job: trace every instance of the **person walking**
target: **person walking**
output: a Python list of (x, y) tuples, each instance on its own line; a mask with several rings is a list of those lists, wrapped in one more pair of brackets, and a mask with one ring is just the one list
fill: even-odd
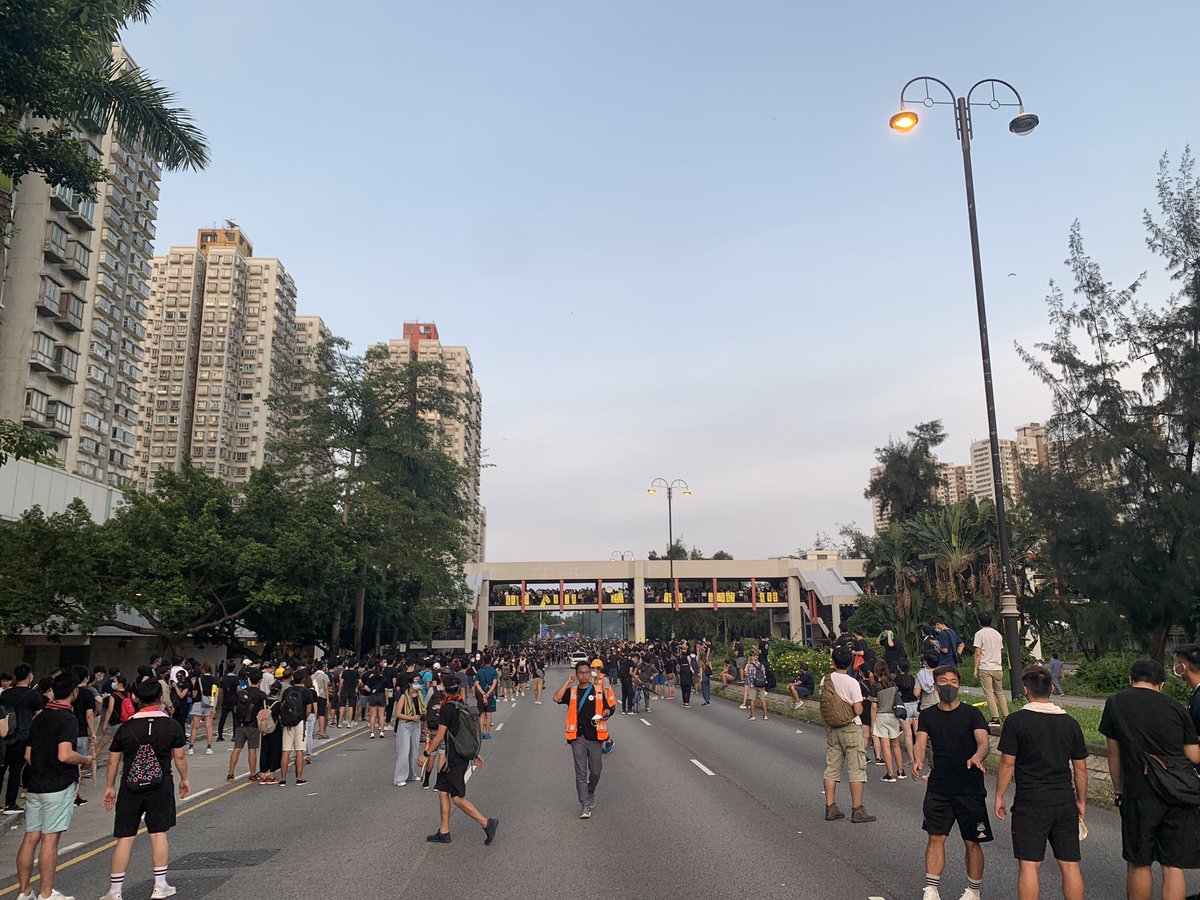
[[(150, 841), (154, 880), (151, 898), (157, 900), (173, 896), (177, 890), (167, 882), (169, 855), (168, 831), (176, 824), (175, 790), (172, 775), (172, 762), (179, 773), (179, 799), (186, 799), (190, 793), (184, 728), (162, 709), (163, 694), (161, 682), (152, 679), (136, 683), (134, 690), (140, 710), (118, 728), (111, 745), (106, 788), (102, 803), (105, 810), (115, 811), (114, 826), (115, 847), (112, 854), (109, 890), (100, 900), (122, 900), (123, 885), (135, 838), (144, 820)], [(119, 790), (117, 784), (118, 770), (122, 773)]]
[(700, 670), (700, 688), (702, 700), (702, 706), (706, 706), (711, 705), (711, 687), (712, 671), (711, 648), (705, 648), (709, 651), (700, 655), (698, 662)]
[(247, 675), (248, 685), (238, 691), (230, 707), (232, 718), (232, 736), (233, 746), (228, 767), (227, 782), (235, 781), (237, 762), (244, 747), (248, 752), (249, 782), (259, 782), (257, 758), (262, 737), (258, 726), (258, 713), (266, 707), (267, 696), (260, 688), (262, 673), (258, 670), (251, 670)]
[(825, 821), (834, 821), (846, 817), (836, 804), (836, 791), (844, 769), (847, 775), (852, 803), (852, 824), (876, 822), (876, 817), (868, 812), (863, 803), (864, 786), (867, 779), (865, 754), (861, 718), (864, 700), (859, 681), (848, 673), (855, 657), (848, 646), (838, 645), (832, 650), (832, 664), (834, 669), (822, 682), (820, 696), (820, 710), (825, 729), (827, 748), (823, 786), (825, 798)]
[(303, 777), (305, 760), (308, 713), (315, 712), (315, 701), (311, 701), (311, 692), (301, 685), (292, 683), (293, 672), (285, 668), (279, 679), (281, 686), (279, 710), (279, 724), (282, 731), (282, 754), (279, 785), (287, 786), (289, 764), (294, 754), (295, 759), (296, 785), (304, 785), (308, 781)]
[[(452, 805), (462, 811), (484, 829), (486, 846), (493, 842), (500, 819), (485, 817), (466, 797), (466, 774), (472, 762), (478, 767), (484, 766), (484, 759), (478, 755), (478, 744), (471, 740), (474, 746), (463, 746), (471, 738), (465, 733), (463, 717), (477, 715), (467, 704), (460, 683), (453, 672), (444, 672), (441, 677), (441, 684), (445, 695), (440, 705), (438, 729), (430, 735), (423, 753), (417, 758), (418, 768), (424, 768), (428, 755), (445, 742), (445, 765), (438, 772), (435, 787), (439, 799), (440, 822), (438, 830), (425, 839), (431, 843), (451, 843), (449, 826)], [(478, 735), (477, 719), (474, 724), (476, 739)]]
[(659, 671), (650, 652), (642, 653), (641, 659), (634, 671), (634, 682), (642, 694), (646, 714), (650, 714), (651, 706), (650, 700), (654, 689), (654, 681)]
[(25, 810), (25, 833), (17, 853), (18, 900), (33, 900), (35, 894), (30, 885), (36, 857), (40, 882), (38, 895), (44, 900), (74, 900), (54, 888), (61, 835), (69, 829), (74, 809), (81, 766), (87, 766), (95, 776), (95, 759), (77, 752), (78, 720), (73, 706), (79, 687), (79, 678), (61, 673), (52, 682), (52, 699), (31, 724), (28, 737), (28, 787)]
[(1131, 900), (1150, 900), (1153, 892), (1153, 864), (1161, 867), (1163, 900), (1182, 900), (1186, 892), (1184, 869), (1200, 868), (1200, 807), (1182, 804), (1178, 798), (1160, 792), (1158, 780), (1152, 782), (1147, 773), (1148, 758), (1152, 756), (1161, 764), (1200, 763), (1200, 740), (1187, 709), (1162, 693), (1167, 673), (1157, 660), (1139, 659), (1132, 664), (1129, 677), (1130, 687), (1107, 699), (1098, 729), (1107, 739), (1109, 773), (1122, 824), (1122, 853), (1127, 865), (1127, 897)]
[(1047, 665), (1052, 677), (1053, 683), (1053, 694), (1059, 696), (1063, 696), (1064, 692), (1062, 688), (1063, 664), (1056, 653), (1051, 653), (1051, 659)]
[(979, 681), (986, 699), (991, 717), (990, 724), (997, 725), (1001, 723), (1001, 717), (1008, 717), (1008, 704), (1003, 682), (1003, 665), (1002, 661), (1003, 639), (1000, 633), (990, 625), (994, 619), (990, 611), (983, 611), (978, 614), (978, 620), (981, 626), (976, 632), (973, 643), (975, 649), (974, 656), (974, 676)]
[(1050, 700), (1053, 683), (1049, 669), (1032, 666), (1023, 672), (1022, 683), (1027, 705), (1006, 719), (997, 746), (1002, 758), (998, 769), (994, 810), (999, 821), (1008, 819), (1005, 792), (1015, 776), (1016, 786), (1011, 825), (1014, 856), (1018, 861), (1018, 900), (1038, 900), (1040, 894), (1039, 871), (1048, 841), (1060, 870), (1064, 900), (1084, 900), (1084, 884), (1080, 868), (1080, 827), (1085, 818), (1088, 780), (1087, 751), (1081, 726)]
[(394, 715), (396, 722), (396, 761), (393, 779), (394, 786), (404, 786), (409, 782), (417, 782), (420, 777), (417, 762), (420, 752), (421, 725), (426, 712), (425, 704), (416, 679), (409, 679), (404, 689), (398, 696), (395, 704)]
[(764, 722), (768, 718), (767, 695), (767, 671), (764, 665), (760, 660), (758, 649), (751, 649), (750, 658), (744, 670), (747, 698), (747, 705), (750, 711), (749, 720), (755, 720), (755, 702), (761, 703)]
[(616, 700), (610, 685), (602, 678), (594, 679), (591, 668), (584, 660), (576, 665), (575, 672), (553, 696), (554, 703), (566, 706), (565, 736), (573, 756), (577, 796), (581, 806), (580, 819), (589, 819), (595, 807), (595, 794), (602, 772), (604, 742), (609, 739), (607, 721), (616, 708)]
[(915, 779), (920, 773), (927, 744), (931, 744), (934, 762), (923, 805), (923, 828), (928, 834), (925, 858), (925, 884), (923, 900), (940, 900), (940, 880), (944, 870), (946, 839), (956, 823), (964, 843), (968, 886), (959, 900), (979, 900), (985, 865), (982, 844), (993, 839), (986, 803), (985, 770), (984, 762), (990, 749), (987, 723), (978, 709), (959, 700), (960, 678), (954, 666), (939, 666), (933, 673), (939, 703), (921, 711), (913, 772)]
[(938, 666), (957, 666), (965, 647), (961, 638), (955, 630), (947, 625), (943, 617), (937, 615), (931, 619), (931, 624), (934, 630), (934, 645), (939, 655)]
[(698, 660), (694, 654), (685, 654), (678, 659), (678, 677), (681, 696), (681, 708), (690, 708), (690, 701), (698, 672)]

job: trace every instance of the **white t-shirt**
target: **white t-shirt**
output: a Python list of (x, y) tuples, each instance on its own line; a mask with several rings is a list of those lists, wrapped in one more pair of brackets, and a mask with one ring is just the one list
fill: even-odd
[(263, 670), (260, 688), (264, 693), (268, 693), (271, 686), (276, 680), (273, 671), (267, 670)]
[(1002, 637), (998, 631), (990, 626), (979, 628), (974, 637), (974, 646), (978, 651), (978, 669), (993, 671), (1002, 669), (1002, 663), (1001, 658), (1003, 643)]
[[(854, 677), (834, 671), (828, 676), (832, 681), (835, 692), (845, 701), (852, 704), (861, 703), (864, 699), (859, 681)], [(856, 715), (854, 722), (861, 725), (861, 718)]]

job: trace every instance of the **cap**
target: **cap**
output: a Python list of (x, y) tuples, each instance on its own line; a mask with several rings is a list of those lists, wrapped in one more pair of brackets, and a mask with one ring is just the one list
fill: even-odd
[(241, 663), (242, 666), (247, 666), (251, 665), (251, 660), (248, 658), (244, 658)]
[(598, 658), (592, 660), (591, 666), (595, 668), (602, 668), (604, 663)]

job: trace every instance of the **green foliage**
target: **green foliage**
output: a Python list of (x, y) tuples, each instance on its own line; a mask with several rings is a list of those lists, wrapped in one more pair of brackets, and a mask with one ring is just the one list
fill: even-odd
[(1071, 300), (1055, 284), (1046, 302), (1054, 337), (1021, 355), (1052, 392), (1055, 412), (1049, 427), (1058, 444), (1058, 466), (1031, 474), (1024, 492), (1031, 520), (1043, 540), (1039, 568), (1044, 578), (1054, 579), (1062, 595), (1113, 609), (1154, 658), (1162, 658), (1170, 628), (1195, 621), (1200, 595), (1200, 394), (1200, 190), (1191, 153), (1186, 151), (1174, 176), (1164, 155), (1157, 182), (1159, 213), (1146, 212), (1147, 246), (1159, 256), (1178, 291), (1155, 305), (1141, 299), (1142, 277), (1120, 290), (1104, 279), (1098, 264), (1086, 254), (1078, 222), (1070, 232), (1068, 262), (1075, 285)]
[(793, 680), (798, 673), (802, 663), (807, 663), (814, 678), (814, 683), (819, 683), (832, 669), (830, 656), (828, 652), (812, 650), (794, 642), (781, 640), (772, 640), (768, 647), (768, 663), (781, 689)]
[(46, 430), (7, 420), (0, 420), (0, 467), (10, 459), (24, 459), (60, 468), (63, 464), (56, 454), (57, 440)]
[(89, 156), (75, 129), (102, 133), (113, 125), (125, 143), (140, 145), (170, 168), (203, 168), (207, 162), (206, 140), (185, 111), (172, 106), (174, 95), (155, 83), (139, 67), (118, 65), (112, 58), (111, 47), (127, 24), (147, 21), (151, 0), (13, 0), (0, 4), (0, 157), (0, 172), (17, 181), (28, 172), (38, 172), (52, 185), (64, 185), (94, 200), (97, 186), (108, 175), (98, 161)]
[(919, 424), (909, 431), (905, 440), (893, 440), (881, 448), (876, 448), (875, 454), (882, 471), (872, 478), (863, 495), (868, 499), (878, 499), (882, 513), (894, 522), (902, 522), (933, 506), (939, 479), (934, 449), (944, 442), (946, 437), (940, 419)]

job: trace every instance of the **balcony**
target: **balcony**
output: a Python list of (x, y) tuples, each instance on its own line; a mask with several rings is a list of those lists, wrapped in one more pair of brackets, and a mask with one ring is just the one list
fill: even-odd
[(61, 185), (50, 189), (50, 199), (52, 208), (62, 211), (70, 211), (72, 207), (74, 198), (74, 192), (69, 188)]
[(61, 264), (61, 271), (77, 280), (87, 280), (90, 257), (90, 250), (84, 245), (78, 241), (73, 241), (71, 248), (72, 252), (70, 257)]
[(30, 369), (34, 371), (50, 372), (55, 370), (56, 366), (54, 340), (47, 335), (39, 332), (35, 332), (33, 346), (30, 353), (29, 362)]
[(59, 309), (55, 320), (57, 324), (65, 330), (75, 332), (82, 331), (82, 320), (84, 309), (84, 301), (77, 295), (71, 292), (62, 292)]
[(51, 379), (61, 383), (73, 385), (77, 383), (77, 373), (79, 354), (70, 348), (60, 344), (56, 349), (54, 360), (54, 368), (49, 375)]
[(95, 229), (95, 203), (90, 200), (77, 197), (67, 215), (68, 220), (78, 227), (91, 231)]
[(37, 409), (27, 404), (23, 409), (22, 420), (23, 424), (41, 427), (46, 427), (49, 421), (46, 411)]
[(43, 245), (43, 253), (46, 260), (55, 263), (62, 263), (67, 260), (68, 249), (66, 241), (58, 241), (51, 238), (47, 238)]
[(52, 434), (66, 439), (70, 434), (70, 425), (72, 418), (72, 408), (60, 402), (52, 402), (48, 405), (46, 427)]

